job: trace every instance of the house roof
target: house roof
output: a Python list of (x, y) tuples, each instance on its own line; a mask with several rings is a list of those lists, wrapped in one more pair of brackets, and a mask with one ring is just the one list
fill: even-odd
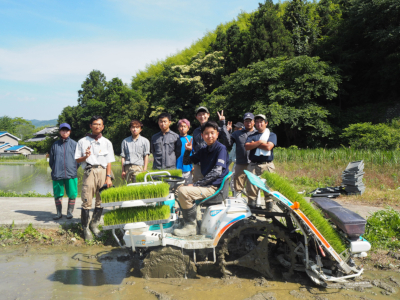
[(19, 146), (14, 146), (10, 148), (9, 148), (3, 152), (18, 151), (19, 151), (23, 149), (24, 148), (25, 148), (33, 152), (34, 150), (24, 145), (17, 145)]
[(37, 142), (45, 140), (47, 137), (36, 137), (26, 140), (26, 142)]
[(4, 135), (8, 135), (16, 139), (17, 140), (22, 140), (17, 137), (11, 134), (6, 131), (0, 131), (0, 137)]
[(57, 126), (53, 126), (51, 127), (47, 127), (35, 133), (34, 135), (43, 135), (53, 133), (58, 130), (58, 127)]
[(12, 146), (8, 143), (3, 143), (5, 144), (0, 144), (0, 149), (7, 147), (11, 147)]

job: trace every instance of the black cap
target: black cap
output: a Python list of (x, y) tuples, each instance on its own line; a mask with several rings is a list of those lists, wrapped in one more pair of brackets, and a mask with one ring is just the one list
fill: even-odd
[(232, 126), (239, 128), (244, 129), (244, 124), (240, 122), (238, 122)]
[(196, 116), (198, 112), (205, 111), (207, 113), (209, 113), (208, 109), (206, 107), (202, 106), (201, 106), (197, 108), (195, 112)]

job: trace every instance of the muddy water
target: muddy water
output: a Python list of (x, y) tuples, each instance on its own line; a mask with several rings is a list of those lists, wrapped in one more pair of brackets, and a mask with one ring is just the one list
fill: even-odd
[[(51, 168), (44, 166), (36, 166), (33, 164), (16, 164), (12, 165), (0, 164), (0, 190), (7, 191), (14, 191), (18, 193), (25, 193), (31, 191), (35, 191), (41, 194), (53, 193), (53, 189), (51, 177)], [(125, 184), (120, 176), (121, 172), (121, 165), (113, 165), (112, 169), (117, 178), (112, 182), (116, 187)], [(83, 171), (80, 167), (78, 170), (78, 179), (80, 183), (83, 176)], [(78, 184), (79, 195), (81, 191), (81, 184)]]
[[(0, 253), (0, 299), (150, 299), (233, 299), (316, 299), (320, 300), (327, 299), (400, 299), (396, 284), (396, 292), (390, 295), (383, 295), (384, 289), (376, 287), (362, 291), (325, 289), (316, 288), (308, 279), (304, 273), (298, 273), (290, 282), (280, 281), (268, 281), (261, 279), (252, 271), (240, 271), (237, 278), (221, 279), (218, 274), (209, 273), (210, 276), (199, 276), (195, 279), (146, 279), (137, 277), (134, 272), (131, 261), (124, 250), (104, 247), (96, 247), (78, 248), (73, 246), (66, 248), (51, 247), (35, 249), (31, 248), (3, 249)], [(363, 278), (383, 280), (390, 277), (396, 281), (400, 282), (400, 273), (382, 271), (373, 273), (367, 272)]]

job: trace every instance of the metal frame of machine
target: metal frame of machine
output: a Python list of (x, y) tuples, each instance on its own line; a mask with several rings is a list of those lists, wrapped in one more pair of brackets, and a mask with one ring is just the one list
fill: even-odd
[[(243, 230), (259, 228), (261, 233), (271, 227), (267, 221), (256, 220), (253, 214), (262, 213), (267, 218), (273, 218), (275, 223), (279, 223), (276, 217), (285, 217), (291, 223), (291, 230), (289, 234), (300, 234), (303, 240), (295, 245), (289, 239), (287, 234), (282, 236), (282, 240), (292, 244), (290, 246), (297, 260), (301, 264), (296, 264), (293, 257), (291, 263), (281, 257), (277, 258), (283, 266), (287, 265), (290, 270), (305, 271), (316, 284), (325, 286), (331, 282), (343, 284), (348, 283), (348, 279), (360, 276), (363, 272), (363, 268), (356, 266), (351, 258), (358, 255), (365, 256), (371, 245), (361, 237), (359, 241), (350, 241), (350, 248), (340, 254), (337, 253), (300, 209), (297, 203), (293, 203), (277, 191), (271, 192), (260, 178), (246, 171), (245, 172), (251, 183), (272, 196), (282, 212), (273, 212), (267, 213), (261, 210), (250, 210), (245, 199), (240, 197), (229, 197), (218, 204), (209, 206), (203, 210), (203, 217), (201, 222), (199, 235), (187, 237), (178, 237), (171, 234), (176, 226), (178, 218), (174, 210), (171, 210), (171, 215), (169, 219), (163, 220), (125, 224), (103, 227), (103, 229), (111, 229), (114, 237), (120, 246), (130, 249), (134, 252), (138, 250), (149, 249), (153, 247), (161, 247), (172, 246), (183, 250), (193, 252), (193, 263), (198, 264), (214, 264), (217, 260), (216, 248), (222, 244), (227, 245), (229, 240), (241, 234), (242, 228), (234, 229), (240, 224), (244, 224)], [(222, 267), (222, 271), (228, 274), (226, 267), (230, 265), (243, 265), (254, 269), (266, 275), (270, 275), (269, 270), (263, 271), (257, 261), (257, 255), (262, 255), (260, 249), (251, 249), (246, 257), (246, 264), (238, 260), (230, 262), (225, 261), (227, 250), (219, 256)], [(129, 201), (122, 203), (114, 203), (102, 204), (102, 206), (122, 207), (154, 205), (166, 201), (176, 200), (173, 192), (166, 198)], [(206, 249), (212, 253), (213, 259), (209, 261), (196, 261), (196, 250)], [(333, 274), (332, 270), (324, 267), (324, 262), (320, 255), (325, 256), (324, 248), (328, 255), (336, 264), (336, 274)], [(146, 184), (158, 184), (155, 182), (148, 182), (147, 177), (158, 174), (170, 174), (164, 171), (146, 174), (144, 183), (131, 184), (129, 185)], [(124, 247), (115, 233), (116, 228), (123, 229)], [(271, 235), (280, 236), (278, 228), (270, 230)], [(149, 225), (160, 224), (159, 230), (150, 230)], [(229, 185), (230, 172), (226, 177), (224, 183)], [(311, 249), (310, 244), (313, 240), (316, 247)], [(163, 224), (174, 224), (166, 229)], [(315, 260), (310, 255), (311, 250), (315, 254)], [(362, 283), (349, 283), (355, 285), (362, 285)], [(249, 259), (253, 261), (249, 265)], [(224, 240), (220, 239), (229, 236)], [(266, 253), (268, 249), (264, 249)]]

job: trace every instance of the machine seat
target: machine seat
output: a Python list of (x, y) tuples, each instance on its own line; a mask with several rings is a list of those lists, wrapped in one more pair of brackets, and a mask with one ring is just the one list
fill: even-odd
[(223, 180), (218, 190), (212, 195), (211, 196), (201, 200), (196, 200), (196, 205), (204, 206), (207, 207), (213, 205), (220, 204), (222, 203), (224, 199), (228, 198), (229, 190), (229, 179), (232, 175), (234, 173), (230, 172), (223, 178)]

